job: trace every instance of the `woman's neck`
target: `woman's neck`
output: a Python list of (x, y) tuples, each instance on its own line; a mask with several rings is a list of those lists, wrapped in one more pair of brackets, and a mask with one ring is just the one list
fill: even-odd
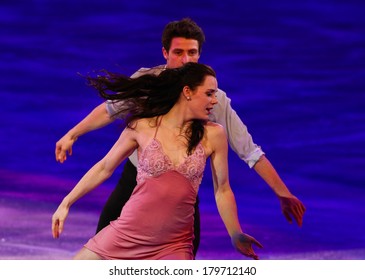
[(182, 107), (184, 106), (174, 106), (168, 113), (163, 116), (163, 118), (162, 122), (163, 122), (165, 126), (172, 130), (182, 130), (192, 121), (191, 119), (186, 117), (186, 110)]

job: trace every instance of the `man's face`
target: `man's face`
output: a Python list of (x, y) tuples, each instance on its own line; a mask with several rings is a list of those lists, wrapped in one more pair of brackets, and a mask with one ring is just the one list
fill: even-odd
[(197, 63), (199, 59), (200, 55), (199, 50), (199, 44), (197, 40), (192, 39), (188, 39), (181, 37), (174, 37), (171, 42), (171, 46), (168, 52), (164, 48), (162, 49), (163, 55), (166, 60), (166, 68), (176, 68), (180, 67), (189, 62), (193, 62)]

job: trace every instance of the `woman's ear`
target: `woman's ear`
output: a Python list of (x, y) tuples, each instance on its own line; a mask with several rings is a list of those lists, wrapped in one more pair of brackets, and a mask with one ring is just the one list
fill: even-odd
[(191, 99), (191, 90), (189, 86), (184, 86), (183, 90), (183, 94), (186, 99), (186, 100), (190, 101)]

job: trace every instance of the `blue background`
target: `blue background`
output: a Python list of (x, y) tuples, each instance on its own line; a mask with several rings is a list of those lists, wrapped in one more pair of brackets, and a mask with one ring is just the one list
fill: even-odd
[[(278, 200), (257, 174), (248, 168), (234, 153), (230, 152), (230, 172), (231, 184), (236, 196), (243, 228), (256, 237), (266, 248), (256, 251), (264, 259), (365, 259), (364, 215), (365, 151), (365, 47), (365, 4), (361, 1), (207, 1), (184, 2), (166, 1), (57, 1), (29, 1), (5, 0), (0, 3), (0, 195), (0, 259), (67, 258), (80, 248), (94, 232), (100, 210), (122, 171), (120, 167), (109, 181), (75, 205), (61, 240), (52, 240), (50, 229), (50, 218), (61, 199), (91, 166), (103, 156), (117, 139), (121, 129), (117, 123), (81, 137), (74, 146), (74, 155), (61, 165), (54, 160), (55, 142), (102, 101), (79, 75), (102, 69), (131, 74), (140, 67), (150, 67), (164, 63), (160, 41), (163, 28), (170, 21), (189, 16), (203, 28), (206, 38), (200, 62), (210, 64), (217, 72), (219, 85), (232, 100), (232, 105), (247, 126), (255, 142), (260, 145), (292, 192), (305, 203), (307, 210), (302, 229), (287, 223), (281, 213)], [(233, 250), (215, 207), (210, 175), (208, 169), (201, 187), (202, 239), (198, 259), (243, 259)]]

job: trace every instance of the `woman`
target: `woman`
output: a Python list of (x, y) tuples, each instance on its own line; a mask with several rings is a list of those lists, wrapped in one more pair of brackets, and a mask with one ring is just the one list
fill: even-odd
[(69, 194), (65, 197), (52, 217), (52, 230), (54, 238), (58, 238), (62, 231), (69, 209), (74, 202), (109, 178), (118, 165), (137, 148), (138, 154), (138, 166), (137, 185), (130, 199), (121, 212), (120, 217), (89, 240), (85, 246), (76, 254), (75, 259), (193, 259), (192, 242), (194, 238), (193, 229), (194, 205), (205, 167), (206, 159), (210, 156), (212, 170), (216, 203), (221, 217), (231, 238), (233, 246), (241, 253), (253, 259), (259, 259), (252, 248), (252, 244), (263, 247), (255, 238), (243, 233), (238, 221), (235, 198), (229, 184), (227, 159), (228, 147), (224, 130), (220, 125), (208, 121), (209, 112), (217, 102), (215, 95), (218, 87), (215, 72), (208, 66), (196, 63), (187, 63), (183, 67), (175, 69), (167, 69), (157, 76), (145, 75), (134, 79), (109, 73), (105, 76), (88, 79), (91, 85), (98, 89), (103, 98), (123, 102), (120, 113), (127, 125), (118, 140), (105, 157), (89, 170)]

